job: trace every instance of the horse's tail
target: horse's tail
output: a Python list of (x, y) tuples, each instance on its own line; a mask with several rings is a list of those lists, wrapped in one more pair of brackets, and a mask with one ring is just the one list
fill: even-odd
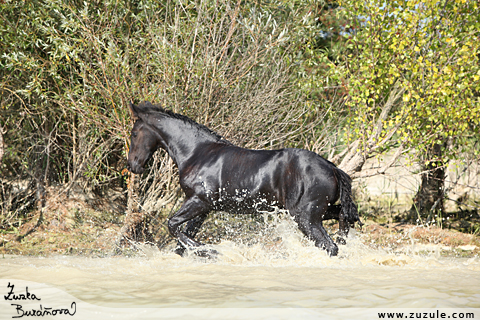
[(352, 181), (349, 175), (340, 169), (335, 167), (333, 170), (339, 184), (341, 207), (342, 212), (347, 221), (351, 224), (358, 222), (361, 227), (363, 224), (360, 220), (356, 204), (352, 201), (351, 181)]

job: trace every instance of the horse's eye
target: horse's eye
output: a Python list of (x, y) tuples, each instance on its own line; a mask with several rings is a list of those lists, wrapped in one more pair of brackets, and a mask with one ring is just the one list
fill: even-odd
[(136, 138), (137, 134), (138, 133), (132, 133), (132, 138)]

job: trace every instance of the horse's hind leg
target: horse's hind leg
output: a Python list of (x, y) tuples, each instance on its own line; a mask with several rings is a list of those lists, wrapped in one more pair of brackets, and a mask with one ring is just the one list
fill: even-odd
[(322, 220), (330, 220), (332, 219), (339, 220), (341, 208), (341, 205), (329, 205), (331, 206), (327, 206), (327, 210), (322, 216)]
[(311, 230), (314, 237), (316, 246), (321, 248), (327, 251), (327, 253), (331, 256), (336, 256), (338, 253), (338, 247), (329, 235), (323, 226), (321, 221), (316, 224), (311, 226)]
[(346, 244), (346, 240), (344, 239), (348, 236), (349, 228), (349, 224), (346, 220), (346, 218), (342, 210), (339, 215), (339, 229), (338, 236), (336, 240), (337, 243), (344, 245)]
[(337, 243), (340, 244), (345, 245), (346, 243), (345, 239), (348, 235), (349, 229), (349, 225), (343, 213), (341, 205), (330, 205), (327, 210), (325, 214), (323, 216), (323, 220), (325, 220), (334, 219), (339, 221), (339, 229), (338, 236), (336, 240)]
[(338, 253), (338, 248), (336, 244), (328, 234), (324, 228), (322, 224), (322, 215), (317, 215), (316, 213), (312, 213), (310, 210), (300, 211), (294, 211), (290, 210), (290, 212), (293, 216), (298, 225), (300, 230), (311, 240), (314, 241), (316, 246), (323, 249), (327, 251), (330, 256), (336, 256)]

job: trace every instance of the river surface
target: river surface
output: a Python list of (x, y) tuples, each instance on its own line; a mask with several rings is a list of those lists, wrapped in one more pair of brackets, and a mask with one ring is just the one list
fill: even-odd
[[(161, 251), (144, 246), (141, 256), (129, 258), (123, 257), (94, 258), (63, 256), (41, 257), (7, 256), (0, 258), (0, 319), (11, 319), (30, 310), (48, 311), (66, 309), (75, 315), (47, 315), (41, 318), (65, 319), (266, 319), (379, 319), (378, 312), (389, 311), (409, 313), (424, 311), (431, 313), (429, 319), (436, 311), (445, 312), (447, 318), (470, 312), (480, 320), (480, 258), (444, 258), (433, 252), (421, 255), (413, 252), (399, 253), (381, 249), (373, 249), (363, 244), (361, 239), (353, 234), (346, 246), (341, 246), (338, 257), (330, 257), (294, 232), (283, 237), (281, 242), (273, 246), (261, 244), (246, 245), (225, 241), (213, 247), (222, 254), (214, 261), (191, 256), (182, 259), (168, 249)], [(11, 300), (13, 296), (20, 299), (22, 293), (27, 300)], [(30, 299), (33, 293), (37, 299)]]

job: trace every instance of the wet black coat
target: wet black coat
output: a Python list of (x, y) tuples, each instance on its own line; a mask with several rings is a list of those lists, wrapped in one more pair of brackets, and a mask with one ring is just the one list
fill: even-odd
[[(200, 247), (200, 243), (194, 240), (194, 236), (210, 211), (224, 211), (234, 213), (253, 213), (259, 211), (272, 211), (275, 207), (287, 209), (297, 223), (301, 231), (318, 246), (326, 250), (331, 255), (336, 255), (339, 249), (322, 226), (322, 221), (326, 219), (337, 219), (340, 223), (340, 236), (347, 236), (349, 225), (359, 220), (357, 209), (351, 198), (351, 182), (348, 175), (315, 153), (301, 149), (261, 150), (251, 150), (235, 146), (200, 124), (194, 122), (188, 118), (154, 106), (148, 102), (137, 106), (131, 105), (132, 113), (137, 119), (133, 127), (128, 164), (128, 169), (135, 173), (142, 173), (146, 162), (159, 147), (165, 149), (179, 168), (180, 184), (186, 196), (184, 204), (170, 219), (168, 224), (171, 234), (179, 239), (179, 253), (183, 253), (185, 247)], [(186, 230), (182, 231), (179, 226), (187, 222)], [(340, 199), (342, 205), (333, 205)]]

